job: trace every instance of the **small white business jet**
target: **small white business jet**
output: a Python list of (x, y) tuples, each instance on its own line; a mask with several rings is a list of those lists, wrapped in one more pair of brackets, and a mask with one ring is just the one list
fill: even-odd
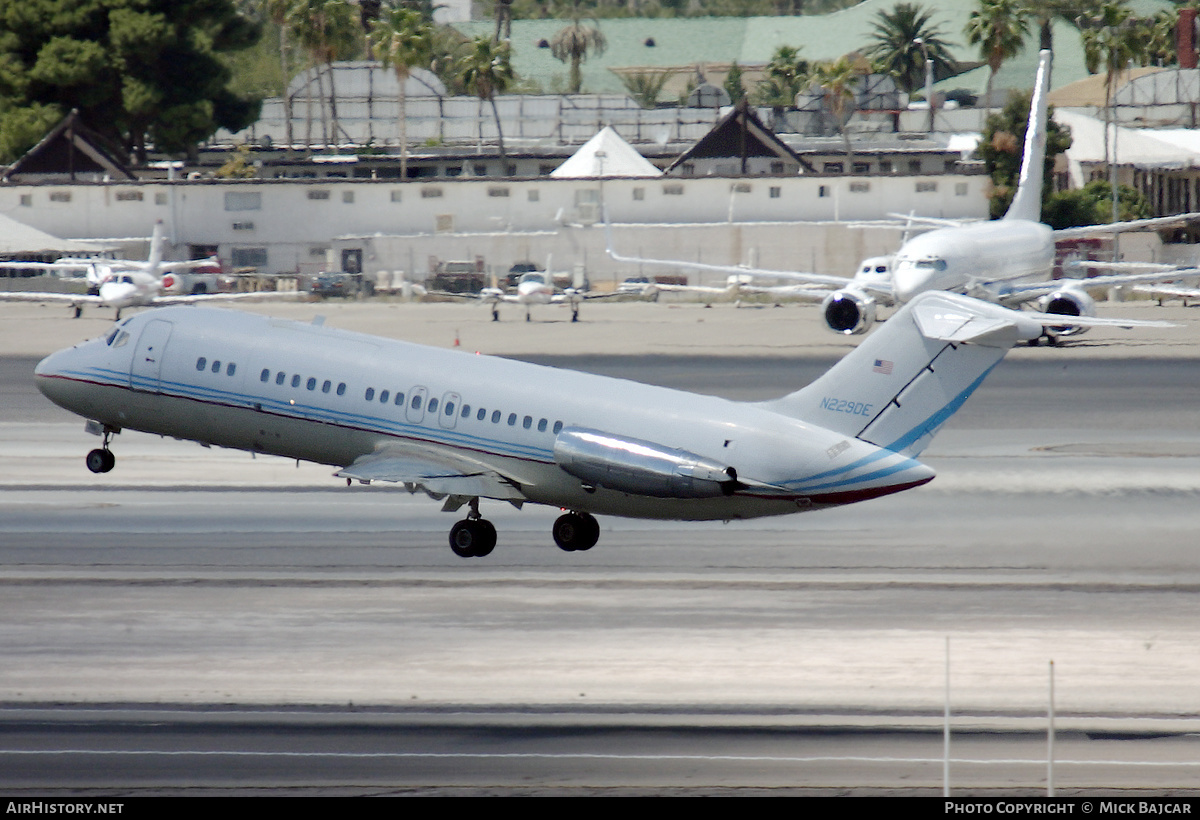
[[(587, 550), (599, 540), (597, 514), (675, 520), (724, 520), (794, 513), (867, 500), (925, 484), (935, 473), (916, 459), (943, 423), (953, 415), (1016, 341), (1040, 336), (1046, 315), (1011, 310), (957, 295), (934, 292), (915, 299), (817, 381), (778, 400), (742, 403), (621, 380), (413, 344), (234, 311), (179, 307), (142, 313), (117, 323), (106, 336), (47, 356), (36, 368), (37, 387), (53, 402), (87, 419), (87, 430), (104, 436), (102, 446), (87, 454), (87, 468), (100, 473), (113, 469), (112, 436), (126, 429), (332, 465), (346, 480), (395, 482), (444, 502), (444, 511), (470, 510), (449, 532), (451, 549), (462, 557), (489, 555), (496, 543), (496, 530), (479, 511), (480, 499), (551, 505), (567, 511), (553, 525), (553, 539), (564, 551)], [(1124, 326), (1168, 323), (1084, 318), (1084, 323)]]
[(600, 293), (586, 290), (580, 276), (572, 287), (560, 288), (554, 283), (554, 278), (548, 263), (546, 271), (529, 271), (521, 274), (512, 293), (497, 287), (485, 287), (476, 297), (460, 294), (440, 294), (462, 298), (477, 298), (491, 307), (493, 321), (500, 321), (499, 304), (515, 304), (525, 307), (525, 321), (530, 322), (532, 307), (542, 305), (561, 305), (570, 308), (572, 322), (578, 322), (580, 305), (582, 301), (628, 295), (617, 291)]
[(159, 219), (154, 226), (148, 261), (112, 259), (102, 257), (64, 258), (52, 263), (16, 262), (2, 262), (0, 267), (9, 269), (84, 270), (89, 286), (89, 294), (77, 294), (49, 292), (0, 291), (0, 301), (54, 302), (72, 305), (76, 319), (81, 315), (83, 306), (89, 304), (115, 308), (117, 320), (125, 308), (139, 306), (159, 306), (207, 301), (232, 301), (259, 298), (296, 298), (299, 294), (291, 292), (225, 293), (179, 293), (183, 280), (177, 273), (220, 264), (215, 258), (172, 262), (163, 260), (163, 223)]
[[(912, 222), (926, 222), (938, 227), (906, 240), (891, 261), (885, 257), (864, 260), (854, 278), (697, 264), (680, 261), (648, 260), (610, 254), (618, 261), (797, 279), (834, 290), (821, 293), (823, 318), (830, 329), (847, 335), (865, 333), (874, 325), (878, 305), (902, 304), (927, 291), (938, 290), (961, 293), (1011, 308), (1035, 302), (1041, 312), (1066, 317), (1046, 326), (1048, 339), (1082, 331), (1084, 324), (1064, 320), (1095, 315), (1094, 302), (1086, 288), (1122, 286), (1164, 280), (1162, 273), (1116, 274), (1083, 279), (1052, 279), (1056, 240), (1167, 227), (1200, 218), (1200, 213), (1076, 228), (1055, 231), (1040, 221), (1052, 52), (1042, 50), (1031, 106), (1018, 189), (1004, 219), (955, 225), (951, 220), (907, 218)], [(1200, 268), (1186, 271), (1172, 270), (1172, 278), (1200, 277)]]

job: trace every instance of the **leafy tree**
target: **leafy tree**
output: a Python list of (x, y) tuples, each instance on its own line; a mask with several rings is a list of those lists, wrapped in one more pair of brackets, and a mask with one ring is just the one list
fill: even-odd
[[(993, 219), (1000, 218), (1008, 209), (1015, 191), (1022, 161), (1031, 93), (1013, 94), (1000, 112), (989, 116), (976, 152), (984, 162), (991, 179), (993, 188), (990, 197), (990, 214)], [(1072, 145), (1070, 130), (1054, 122), (1052, 107), (1049, 112), (1044, 172), (1043, 204), (1051, 193), (1055, 158)]]
[[(1073, 227), (1107, 223), (1112, 218), (1111, 185), (1106, 180), (1093, 180), (1082, 188), (1053, 193), (1047, 200), (1043, 208), (1043, 218), (1046, 224), (1057, 230)], [(1121, 185), (1118, 189), (1118, 219), (1123, 221), (1148, 218), (1152, 215), (1150, 206), (1141, 193), (1129, 186)]]
[(587, 59), (589, 54), (601, 54), (606, 50), (607, 41), (593, 18), (592, 24), (585, 24), (582, 18), (578, 0), (572, 6), (570, 24), (558, 31), (550, 41), (551, 54), (561, 62), (569, 63), (569, 73), (568, 88), (570, 93), (580, 93), (582, 86), (581, 63)]
[(507, 43), (497, 43), (487, 37), (477, 37), (472, 40), (466, 53), (459, 61), (457, 73), (462, 86), (479, 98), (481, 103), (486, 100), (490, 103), (497, 129), (500, 154), (506, 156), (501, 123), (495, 101), (496, 94), (502, 93), (513, 83), (515, 76), (510, 61), (510, 49)]
[(1025, 39), (1029, 33), (1029, 10), (1024, 0), (979, 0), (979, 7), (971, 14), (965, 31), (969, 44), (979, 46), (981, 55), (990, 67), (985, 96), (990, 106), (994, 78), (1004, 62), (1023, 51)]
[(259, 25), (240, 13), (234, 0), (72, 0), (24, 0), (0, 4), (0, 147), (4, 152), (0, 161), (13, 159), (43, 135), (35, 132), (75, 108), (90, 127), (145, 161), (148, 142), (172, 154), (187, 151), (219, 129), (241, 130), (257, 119), (260, 101), (238, 97), (229, 90), (230, 75), (219, 55), (251, 46), (262, 33)]
[(391, 8), (375, 22), (369, 35), (369, 42), (373, 52), (385, 67), (392, 66), (399, 84), (399, 102), (398, 125), (401, 148), (401, 178), (406, 178), (408, 151), (406, 127), (406, 91), (405, 86), (413, 68), (428, 65), (433, 57), (433, 26), (423, 18), (419, 12), (404, 8)]
[(731, 103), (735, 105), (747, 96), (743, 78), (743, 71), (735, 59), (731, 65), (724, 82), (723, 86), (730, 97)]
[(867, 51), (867, 55), (875, 61), (881, 72), (894, 76), (901, 90), (910, 94), (924, 83), (926, 58), (933, 60), (935, 76), (954, 74), (956, 65), (949, 52), (951, 44), (942, 38), (943, 32), (931, 23), (932, 14), (918, 4), (901, 2), (888, 11), (881, 10), (877, 15), (872, 34), (874, 43)]

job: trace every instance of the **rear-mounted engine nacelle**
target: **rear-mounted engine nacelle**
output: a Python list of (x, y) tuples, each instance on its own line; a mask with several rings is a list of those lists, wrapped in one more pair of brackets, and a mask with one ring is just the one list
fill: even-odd
[(822, 302), (822, 315), (828, 327), (835, 332), (847, 335), (861, 334), (867, 332), (875, 322), (876, 306), (874, 299), (859, 292), (843, 290), (832, 293)]
[(657, 497), (707, 498), (731, 494), (740, 487), (734, 468), (689, 452), (635, 439), (616, 436), (599, 431), (580, 428), (569, 428), (562, 431), (554, 443), (554, 460), (563, 470), (590, 485), (638, 495)]
[[(1042, 297), (1038, 305), (1041, 312), (1066, 316), (1085, 317), (1095, 316), (1095, 303), (1091, 296), (1082, 290), (1067, 287)], [(1050, 328), (1053, 334), (1059, 336), (1076, 335), (1085, 331), (1084, 327), (1063, 325)]]

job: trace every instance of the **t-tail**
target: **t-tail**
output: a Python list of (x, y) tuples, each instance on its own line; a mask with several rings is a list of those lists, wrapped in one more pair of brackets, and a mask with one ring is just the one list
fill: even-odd
[(153, 230), (148, 261), (146, 269), (154, 276), (160, 276), (163, 259), (163, 236), (164, 228), (162, 220), (160, 219), (155, 222)]
[(1042, 50), (1039, 56), (1039, 66), (1027, 124), (1022, 165), (1017, 190), (1004, 219), (1041, 222), (1042, 195), (1048, 123), (1048, 95), (1052, 64), (1052, 51)]
[(919, 295), (820, 378), (800, 390), (783, 398), (763, 403), (766, 408), (913, 458), (922, 452), (942, 425), (959, 409), (1016, 342), (1040, 337), (1044, 330), (1038, 314), (1022, 313), (957, 294), (935, 291)]

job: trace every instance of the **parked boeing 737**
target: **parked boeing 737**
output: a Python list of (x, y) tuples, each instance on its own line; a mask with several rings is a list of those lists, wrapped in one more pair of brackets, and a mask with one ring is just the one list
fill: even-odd
[[(943, 423), (953, 415), (1016, 341), (1038, 337), (1047, 318), (941, 292), (919, 296), (814, 383), (774, 401), (742, 403), (616, 379), (412, 344), (241, 312), (197, 307), (170, 307), (125, 318), (102, 337), (50, 355), (35, 368), (38, 387), (50, 400), (88, 420), (88, 430), (103, 435), (103, 445), (86, 456), (88, 469), (102, 473), (113, 469), (112, 436), (126, 429), (331, 465), (347, 480), (395, 482), (443, 501), (445, 511), (470, 510), (450, 531), (450, 545), (460, 557), (487, 555), (496, 543), (496, 529), (480, 514), (480, 499), (551, 505), (567, 511), (553, 525), (553, 538), (564, 551), (587, 550), (596, 543), (600, 530), (594, 514), (677, 520), (724, 520), (794, 513), (867, 500), (925, 484), (935, 473), (916, 459)], [(1091, 325), (1166, 324), (1091, 318)]]
[(843, 334), (863, 334), (874, 325), (878, 305), (904, 304), (922, 292), (937, 290), (961, 293), (1008, 307), (1036, 303), (1041, 311), (1061, 317), (1046, 326), (1049, 338), (1079, 331), (1085, 324), (1066, 320), (1094, 315), (1094, 302), (1086, 289), (1200, 277), (1200, 269), (1173, 270), (1169, 273), (1115, 274), (1082, 279), (1052, 279), (1056, 240), (1171, 227), (1200, 217), (1200, 213), (1066, 229), (1055, 231), (1040, 221), (1048, 119), (1048, 96), (1052, 54), (1042, 50), (1031, 106), (1018, 189), (1005, 216), (999, 220), (957, 224), (945, 219), (913, 219), (909, 221), (933, 223), (937, 228), (906, 240), (890, 262), (885, 258), (865, 260), (854, 278), (697, 264), (680, 261), (650, 260), (616, 255), (609, 240), (609, 252), (617, 261), (711, 270), (734, 274), (796, 279), (830, 289), (823, 297), (822, 314), (828, 328)]

